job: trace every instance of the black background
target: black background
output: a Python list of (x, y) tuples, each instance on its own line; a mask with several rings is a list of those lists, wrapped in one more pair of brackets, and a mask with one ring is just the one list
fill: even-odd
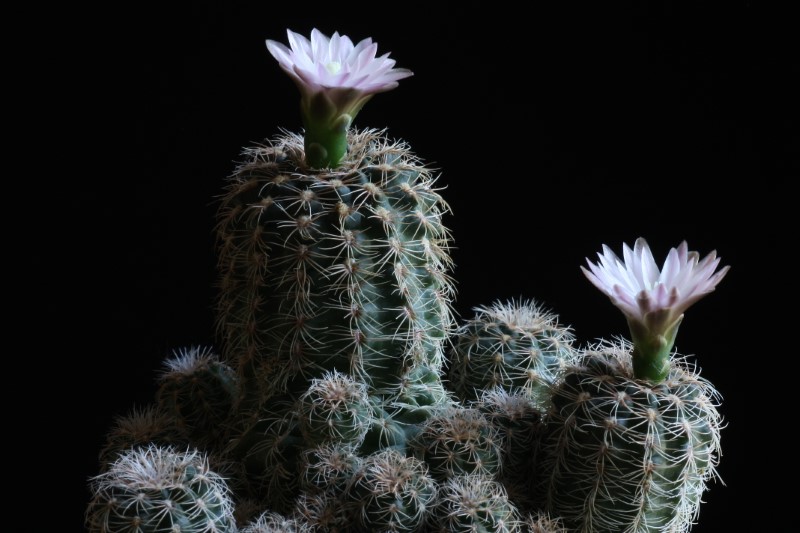
[[(99, 10), (100, 24), (88, 21), (77, 106), (81, 151), (80, 178), (67, 218), (53, 221), (71, 228), (65, 253), (77, 272), (69, 283), (55, 283), (70, 295), (47, 300), (46, 308), (67, 325), (66, 344), (81, 354), (75, 358), (80, 381), (69, 396), (79, 401), (75, 523), (79, 526), (87, 498), (86, 479), (97, 472), (96, 456), (113, 417), (150, 401), (161, 361), (177, 347), (214, 344), (215, 251), (213, 230), (216, 200), (243, 147), (277, 134), (281, 128), (300, 131), (297, 89), (266, 50), (265, 38), (286, 42), (286, 28), (308, 35), (314, 26), (329, 35), (336, 30), (357, 40), (370, 36), (403, 67), (416, 73), (393, 91), (375, 96), (357, 117), (355, 126), (386, 128), (388, 136), (408, 141), (417, 155), (439, 171), (443, 195), (453, 209), (444, 222), (453, 230), (458, 313), (469, 318), (474, 307), (510, 298), (534, 298), (558, 314), (583, 343), (628, 333), (622, 314), (584, 278), (579, 268), (606, 243), (618, 252), (641, 235), (648, 239), (659, 262), (682, 240), (703, 254), (715, 249), (732, 270), (716, 291), (688, 310), (675, 347), (695, 360), (723, 396), (722, 483), (711, 484), (695, 532), (761, 530), (780, 514), (754, 511), (753, 504), (774, 505), (767, 454), (778, 453), (781, 428), (765, 421), (781, 410), (779, 361), (794, 355), (776, 307), (790, 289), (792, 264), (783, 251), (791, 242), (791, 179), (797, 177), (796, 103), (791, 82), (798, 69), (783, 15), (755, 2), (532, 2), (523, 13), (510, 2), (461, 2), (448, 7), (413, 3), (351, 2), (321, 7), (299, 2), (216, 2), (210, 1)], [(52, 258), (38, 257), (42, 268)]]

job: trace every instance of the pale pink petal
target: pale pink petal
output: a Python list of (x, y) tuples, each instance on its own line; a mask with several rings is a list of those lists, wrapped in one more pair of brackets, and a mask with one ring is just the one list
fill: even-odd
[(363, 100), (364, 96), (393, 89), (398, 85), (398, 80), (411, 76), (411, 70), (395, 68), (395, 61), (389, 58), (389, 52), (377, 57), (377, 45), (369, 37), (360, 41), (354, 46), (351, 39), (336, 32), (330, 38), (314, 27), (310, 40), (299, 34), (287, 29), (289, 48), (274, 41), (268, 40), (267, 45), (270, 52), (279, 62), (280, 66), (296, 80), (305, 94), (328, 89), (356, 89), (352, 96), (339, 101), (341, 105), (347, 106)]
[(311, 55), (311, 44), (307, 38), (297, 33), (287, 30), (288, 38), (291, 49), (294, 51), (295, 55), (304, 55), (310, 57)]
[(328, 37), (315, 28), (311, 31), (311, 56), (315, 61), (322, 62), (326, 62), (330, 61), (329, 57), (329, 45), (330, 41)]
[(642, 274), (642, 278), (644, 282), (643, 289), (652, 289), (654, 285), (658, 280), (660, 275), (660, 272), (647, 242), (642, 238), (638, 238), (635, 244), (635, 252), (641, 263)]
[(598, 263), (592, 263), (587, 259), (589, 270), (581, 266), (585, 275), (596, 287), (609, 296), (613, 303), (631, 319), (641, 323), (669, 327), (689, 307), (714, 289), (729, 270), (727, 266), (716, 272), (720, 260), (713, 251), (701, 260), (698, 252), (689, 251), (686, 241), (671, 249), (660, 271), (651, 251), (644, 238), (638, 238), (632, 248), (623, 243), (623, 261), (607, 246), (603, 245), (602, 253), (598, 253)]

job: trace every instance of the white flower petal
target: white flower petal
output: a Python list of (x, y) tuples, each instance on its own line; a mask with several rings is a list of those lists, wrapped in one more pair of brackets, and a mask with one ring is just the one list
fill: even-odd
[(326, 63), (330, 61), (330, 39), (315, 28), (311, 31), (311, 56), (315, 62)]
[(638, 238), (635, 244), (636, 254), (640, 259), (642, 271), (642, 278), (646, 284), (641, 288), (651, 290), (658, 280), (660, 275), (660, 272), (650, 249), (646, 242), (643, 238)]
[(660, 282), (667, 285), (672, 285), (672, 283), (681, 270), (681, 266), (680, 253), (676, 248), (672, 248), (669, 252), (663, 268), (659, 278)]

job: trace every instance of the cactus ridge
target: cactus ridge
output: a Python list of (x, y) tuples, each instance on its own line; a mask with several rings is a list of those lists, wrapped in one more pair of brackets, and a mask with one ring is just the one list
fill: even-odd
[(417, 531), (424, 523), (437, 495), (437, 484), (431, 476), (425, 463), (413, 457), (406, 456), (394, 450), (388, 449), (377, 452), (366, 457), (352, 489), (353, 496), (357, 501), (361, 523), (370, 531), (403, 532)]

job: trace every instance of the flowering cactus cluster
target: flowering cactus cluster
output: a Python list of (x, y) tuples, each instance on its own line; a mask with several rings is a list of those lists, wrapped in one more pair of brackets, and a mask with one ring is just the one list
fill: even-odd
[(89, 481), (93, 496), (85, 514), (91, 533), (142, 532), (411, 532), (466, 531), (554, 533), (571, 532), (687, 532), (697, 518), (702, 494), (714, 476), (720, 452), (718, 394), (672, 347), (685, 310), (716, 287), (727, 271), (713, 253), (702, 259), (683, 242), (659, 269), (643, 238), (619, 258), (608, 247), (584, 274), (625, 313), (632, 337), (580, 347), (572, 331), (535, 300), (499, 302), (475, 309), (475, 317), (459, 322), (454, 315), (449, 232), (441, 220), (448, 209), (431, 172), (406, 144), (389, 140), (383, 131), (353, 129), (353, 119), (371, 95), (391, 89), (412, 72), (401, 69), (368, 38), (355, 44), (347, 37), (313, 31), (310, 38), (288, 31), (290, 47), (269, 40), (266, 47), (300, 88), (304, 135), (286, 134), (244, 151), (244, 159), (229, 180), (218, 211), (219, 290), (218, 311), (219, 352), (203, 346), (180, 350), (167, 360), (153, 404), (118, 418), (100, 455), (100, 473)]

